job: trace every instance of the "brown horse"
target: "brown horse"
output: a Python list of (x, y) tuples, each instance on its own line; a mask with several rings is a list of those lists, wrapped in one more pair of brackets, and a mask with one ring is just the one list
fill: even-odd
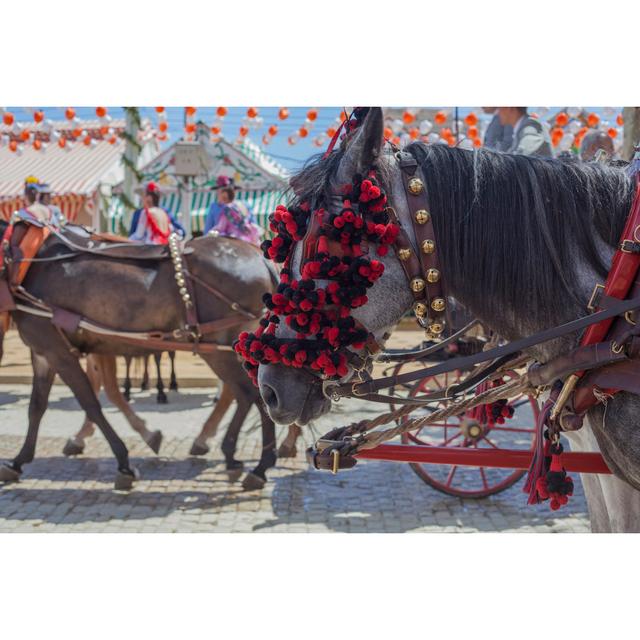
[[(92, 253), (72, 254), (64, 242), (52, 234), (37, 255), (39, 259), (53, 259), (49, 262), (34, 262), (23, 283), (25, 290), (48, 305), (73, 312), (102, 325), (121, 331), (155, 331), (170, 333), (186, 325), (185, 307), (174, 278), (174, 267), (170, 260), (143, 260), (109, 257)], [(90, 421), (97, 425), (109, 443), (117, 460), (116, 487), (126, 489), (132, 486), (135, 474), (129, 463), (128, 451), (105, 417), (90, 381), (79, 362), (78, 352), (112, 355), (139, 355), (141, 347), (124, 342), (116, 336), (94, 333), (84, 329), (60, 330), (47, 318), (17, 310), (12, 312), (20, 335), (33, 354), (34, 379), (29, 410), (29, 428), (23, 447), (11, 462), (0, 467), (0, 481), (13, 481), (19, 478), (24, 464), (33, 460), (39, 425), (47, 406), (50, 389), (56, 372), (71, 389)], [(229, 300), (258, 317), (263, 306), (262, 295), (274, 287), (273, 271), (255, 247), (235, 239), (209, 236), (191, 241), (188, 245), (192, 253), (185, 259), (192, 274), (198, 279), (193, 286), (200, 322), (205, 323), (237, 315)], [(259, 463), (245, 478), (243, 484), (246, 489), (262, 488), (266, 480), (266, 470), (275, 464), (275, 429), (250, 381), (233, 351), (228, 348), (239, 331), (253, 328), (254, 320), (243, 320), (232, 327), (202, 338), (203, 343), (212, 342), (222, 346), (213, 353), (199, 353), (237, 401), (237, 407), (222, 445), (228, 471), (236, 471), (244, 465), (234, 457), (239, 430), (252, 405), (256, 404), (262, 418), (263, 450)], [(222, 296), (212, 295), (211, 288), (217, 289)]]

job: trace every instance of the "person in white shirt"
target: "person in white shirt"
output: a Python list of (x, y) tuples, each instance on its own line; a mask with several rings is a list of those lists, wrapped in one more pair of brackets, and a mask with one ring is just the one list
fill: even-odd
[(505, 126), (509, 125), (513, 127), (513, 142), (507, 152), (512, 153), (550, 157), (554, 156), (553, 150), (547, 128), (542, 122), (529, 116), (526, 107), (498, 107), (498, 113), (501, 124)]

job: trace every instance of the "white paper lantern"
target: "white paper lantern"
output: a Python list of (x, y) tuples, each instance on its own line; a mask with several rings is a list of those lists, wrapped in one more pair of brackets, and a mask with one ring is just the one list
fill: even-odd
[(463, 138), (458, 145), (460, 149), (473, 150), (474, 146), (472, 140), (468, 138)]
[(432, 122), (427, 119), (420, 121), (419, 128), (419, 130), (421, 135), (427, 135), (432, 131), (433, 127), (433, 126)]
[(578, 118), (582, 110), (580, 107), (568, 107), (567, 110), (567, 114), (572, 118)]

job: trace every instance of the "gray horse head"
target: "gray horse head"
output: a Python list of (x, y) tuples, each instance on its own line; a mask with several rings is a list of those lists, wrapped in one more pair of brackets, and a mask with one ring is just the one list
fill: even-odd
[[(389, 181), (392, 156), (383, 153), (383, 117), (381, 108), (371, 108), (360, 127), (344, 141), (340, 150), (334, 152), (327, 158), (319, 157), (292, 179), (291, 186), (299, 199), (311, 202), (331, 212), (340, 210), (342, 201), (340, 185), (350, 184), (353, 176), (375, 166), (384, 178), (389, 200), (399, 214), (406, 205), (402, 196), (395, 201), (393, 193), (404, 193), (399, 175)], [(258, 379), (260, 391), (271, 416), (276, 422), (304, 424), (330, 411), (331, 403), (323, 394), (321, 380), (309, 372), (276, 364), (259, 366)], [(369, 303), (353, 311), (352, 316), (364, 326), (380, 344), (411, 305), (412, 299), (402, 267), (392, 251), (380, 259), (384, 264), (385, 270), (382, 276), (367, 293)], [(299, 274), (301, 266), (301, 243), (298, 244), (292, 264), (293, 274)], [(282, 325), (278, 327), (278, 337), (293, 337), (293, 331)], [(354, 372), (351, 367), (343, 382), (353, 377)]]

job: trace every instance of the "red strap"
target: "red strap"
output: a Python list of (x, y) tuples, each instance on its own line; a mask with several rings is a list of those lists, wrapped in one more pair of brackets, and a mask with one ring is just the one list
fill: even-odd
[[(635, 253), (623, 252), (619, 246), (613, 258), (612, 265), (605, 282), (603, 294), (612, 297), (622, 300), (626, 298), (634, 281), (640, 265), (640, 255)], [(640, 237), (640, 180), (636, 188), (636, 193), (620, 242), (620, 246), (626, 240), (633, 242), (638, 242)], [(580, 345), (587, 345), (604, 341), (614, 319), (612, 318), (591, 326), (586, 330)]]

